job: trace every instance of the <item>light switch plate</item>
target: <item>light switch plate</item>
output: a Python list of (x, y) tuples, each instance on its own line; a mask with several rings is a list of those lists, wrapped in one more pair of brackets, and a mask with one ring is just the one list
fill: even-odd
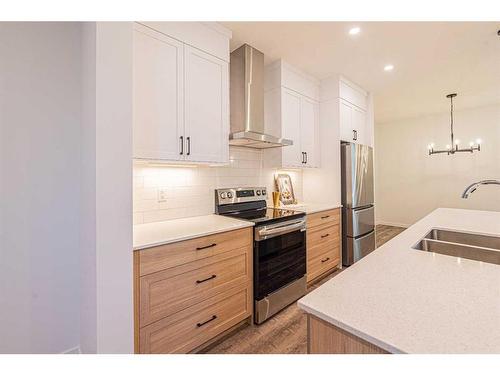
[(167, 189), (165, 188), (161, 188), (159, 189), (158, 190), (158, 200), (157, 198), (158, 203), (162, 203), (167, 201)]

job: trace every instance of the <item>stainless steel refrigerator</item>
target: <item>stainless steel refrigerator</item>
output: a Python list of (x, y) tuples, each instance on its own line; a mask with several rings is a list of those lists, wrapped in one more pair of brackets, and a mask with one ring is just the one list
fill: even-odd
[(373, 150), (371, 147), (354, 143), (342, 142), (341, 147), (341, 185), (342, 213), (342, 255), (343, 265), (349, 266), (363, 257), (375, 249), (374, 198), (373, 163)]

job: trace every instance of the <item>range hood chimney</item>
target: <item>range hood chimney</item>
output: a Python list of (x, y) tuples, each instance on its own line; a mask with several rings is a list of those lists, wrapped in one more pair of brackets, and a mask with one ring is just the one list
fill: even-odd
[(230, 54), (230, 132), (229, 141), (230, 145), (242, 146), (261, 149), (266, 148), (280, 147), (292, 145), (293, 141), (281, 138), (265, 133), (264, 118), (264, 57), (263, 53), (248, 45), (244, 44)]

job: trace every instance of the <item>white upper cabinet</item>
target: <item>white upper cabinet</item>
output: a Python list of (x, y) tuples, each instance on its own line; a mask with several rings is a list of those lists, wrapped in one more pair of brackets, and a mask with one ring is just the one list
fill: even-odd
[(134, 78), (133, 143), (134, 147), (133, 154), (135, 158), (154, 159), (181, 160), (180, 144), (184, 126), (183, 93), (183, 44), (178, 41), (144, 27), (136, 27), (134, 31)]
[[(152, 23), (159, 31), (140, 24), (135, 24), (134, 31), (134, 131), (133, 136), (134, 158), (164, 161), (179, 161), (203, 163), (228, 163), (229, 146), (228, 142), (229, 130), (229, 78), (228, 74), (229, 48), (229, 37), (224, 37), (227, 44), (227, 50), (221, 42), (221, 32), (199, 23), (166, 23)], [(181, 40), (184, 32), (185, 39), (196, 44), (197, 49)], [(211, 34), (216, 35), (215, 43), (209, 44)], [(172, 32), (175, 38), (165, 35), (166, 30)], [(204, 42), (209, 53), (201, 50)], [(224, 55), (227, 59), (221, 59), (213, 54)]]
[(229, 108), (228, 96), (229, 92), (228, 79), (228, 63), (194, 48), (186, 46), (184, 71), (185, 75), (185, 116), (185, 133), (187, 145), (185, 159), (198, 162), (221, 162), (228, 159)]
[(352, 119), (353, 137), (353, 141), (357, 143), (369, 145), (369, 141), (367, 135), (367, 112), (355, 106), (352, 106)]
[(363, 144), (369, 144), (367, 134), (367, 112), (340, 98), (339, 99), (339, 114), (340, 136), (340, 140)]
[(338, 82), (339, 119), (340, 131), (340, 137), (342, 141), (351, 142), (373, 146), (369, 132), (368, 116), (367, 112), (369, 108), (369, 102), (367, 92), (344, 78), (340, 78)]
[(319, 150), (319, 103), (308, 98), (303, 97), (301, 100), (301, 111), (300, 115), (301, 119), (301, 125), (300, 127), (301, 131), (300, 136), (302, 153), (304, 151), (304, 163), (306, 167), (316, 167), (320, 165), (319, 161), (320, 157)]
[(301, 96), (293, 91), (285, 89), (282, 89), (282, 107), (281, 111), (282, 119), (282, 137), (294, 141), (293, 145), (283, 147), (281, 150), (283, 154), (283, 162), (284, 166), (293, 167), (301, 167), (304, 160), (302, 152), (300, 140), (301, 134), (301, 119), (300, 115), (301, 111)]
[(313, 78), (280, 60), (266, 67), (265, 82), (265, 128), (276, 136), (292, 140), (294, 145), (265, 150), (264, 162), (266, 166), (281, 168), (299, 168), (318, 167), (320, 163), (319, 140), (319, 82)]

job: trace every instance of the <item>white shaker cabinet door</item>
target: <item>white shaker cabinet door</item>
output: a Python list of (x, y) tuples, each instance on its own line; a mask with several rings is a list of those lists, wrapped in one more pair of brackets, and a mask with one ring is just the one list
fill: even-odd
[(350, 104), (346, 102), (339, 98), (339, 111), (340, 133), (340, 139), (344, 141), (354, 142), (355, 134), (353, 131), (352, 116), (352, 108)]
[(352, 111), (352, 125), (355, 132), (355, 138), (354, 142), (361, 144), (367, 144), (366, 119), (366, 112), (353, 106)]
[(303, 166), (308, 167), (317, 167), (320, 153), (318, 148), (320, 143), (316, 140), (319, 130), (319, 112), (318, 103), (308, 98), (302, 97), (301, 100), (301, 109), (300, 113), (301, 115), (300, 134), (301, 152), (304, 152), (304, 162)]
[(134, 25), (133, 48), (134, 57), (133, 76), (134, 89), (133, 94), (133, 158), (165, 160), (180, 160), (184, 159), (182, 142), (184, 122), (183, 95), (183, 51), (184, 47), (182, 43), (141, 25)]
[(227, 162), (229, 149), (228, 141), (229, 133), (229, 92), (228, 63), (211, 55), (186, 45), (184, 58), (185, 106), (185, 134), (186, 160), (201, 162)]
[(282, 138), (293, 140), (293, 145), (283, 147), (282, 152), (282, 161), (283, 167), (303, 167), (305, 159), (303, 156), (301, 148), (301, 132), (300, 128), (301, 116), (301, 95), (282, 87)]

